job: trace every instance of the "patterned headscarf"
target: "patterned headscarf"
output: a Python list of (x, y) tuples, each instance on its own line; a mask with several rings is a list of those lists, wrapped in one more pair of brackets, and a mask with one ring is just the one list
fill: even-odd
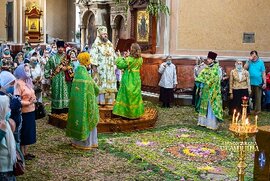
[(90, 58), (90, 54), (87, 52), (83, 52), (79, 54), (77, 58), (79, 61), (81, 65), (87, 66), (91, 64)]
[(14, 72), (14, 76), (18, 79), (20, 79), (26, 82), (27, 87), (29, 88), (33, 88), (33, 86), (32, 79), (28, 77), (25, 71), (25, 67), (26, 65), (30, 66), (27, 64), (22, 64), (20, 65), (16, 68)]
[(4, 130), (6, 133), (5, 137), (7, 138), (0, 141), (0, 144), (3, 144), (7, 146), (9, 154), (11, 158), (10, 161), (10, 165), (12, 165), (15, 163), (16, 157), (16, 146), (14, 137), (9, 123), (7, 122), (9, 118), (9, 116), (8, 116), (10, 112), (9, 104), (10, 100), (8, 96), (4, 95), (1, 95), (0, 98), (0, 121), (6, 121), (6, 129)]
[(0, 86), (2, 87), (6, 87), (11, 83), (16, 80), (15, 76), (14, 75), (7, 71), (2, 71), (0, 74)]

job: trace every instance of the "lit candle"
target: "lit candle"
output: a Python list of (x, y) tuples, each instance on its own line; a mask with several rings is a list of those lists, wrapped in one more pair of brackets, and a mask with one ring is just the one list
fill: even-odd
[(256, 114), (255, 119), (255, 126), (257, 129), (257, 122), (258, 116)]
[(248, 132), (248, 129), (249, 125), (248, 127), (249, 123), (248, 118), (246, 118), (245, 123), (245, 132)]
[[(240, 113), (238, 113), (236, 117), (236, 123), (238, 123), (238, 118), (239, 120)], [(239, 123), (240, 123), (240, 122), (239, 121)]]
[(249, 125), (249, 122), (247, 117), (246, 120), (246, 125)]
[(232, 124), (234, 124), (235, 118), (236, 109), (234, 109), (233, 115)]

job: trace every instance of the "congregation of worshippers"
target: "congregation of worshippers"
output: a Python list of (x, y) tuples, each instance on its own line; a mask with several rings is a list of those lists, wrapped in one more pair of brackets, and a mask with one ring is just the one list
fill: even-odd
[[(99, 121), (99, 106), (112, 106), (113, 114), (127, 119), (131, 121), (138, 119), (144, 114), (144, 103), (142, 97), (140, 71), (143, 61), (140, 47), (137, 43), (133, 43), (128, 51), (122, 52), (116, 51), (109, 40), (106, 27), (100, 26), (97, 31), (97, 37), (91, 48), (87, 46), (81, 50), (59, 40), (45, 46), (38, 45), (34, 46), (26, 42), (19, 53), (14, 54), (6, 43), (2, 43), (0, 49), (0, 87), (0, 148), (0, 155), (6, 155), (5, 159), (0, 163), (3, 172), (12, 172), (12, 166), (15, 161), (17, 149), (25, 160), (35, 159), (35, 155), (29, 153), (29, 146), (36, 143), (36, 103), (43, 103), (44, 96), (50, 100), (51, 114), (57, 114), (68, 113), (66, 136), (70, 137), (72, 146), (79, 149), (89, 150), (98, 148), (97, 125)], [(263, 109), (270, 110), (270, 73), (266, 74), (265, 66), (257, 51), (252, 50), (245, 61), (236, 60), (234, 69), (228, 75), (218, 63), (218, 54), (210, 50), (206, 58), (199, 58), (194, 68), (194, 79), (193, 104), (198, 115), (198, 126), (202, 126), (210, 129), (217, 130), (224, 120), (223, 115), (226, 109), (230, 115), (235, 110), (241, 112), (242, 97), (249, 97), (248, 114), (259, 114)], [(174, 95), (177, 85), (182, 83), (177, 81), (177, 72), (171, 56), (167, 56), (157, 70), (161, 76), (159, 84), (160, 88), (160, 106), (166, 109), (173, 107)], [(10, 178), (15, 176), (10, 173)], [(2, 141), (5, 137), (7, 141)]]

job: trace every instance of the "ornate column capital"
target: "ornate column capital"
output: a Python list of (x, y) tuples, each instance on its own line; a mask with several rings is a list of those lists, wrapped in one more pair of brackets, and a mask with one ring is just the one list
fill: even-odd
[(111, 28), (114, 29), (116, 29), (116, 24), (111, 24)]
[(86, 29), (86, 26), (84, 25), (80, 25), (78, 26), (82, 29)]

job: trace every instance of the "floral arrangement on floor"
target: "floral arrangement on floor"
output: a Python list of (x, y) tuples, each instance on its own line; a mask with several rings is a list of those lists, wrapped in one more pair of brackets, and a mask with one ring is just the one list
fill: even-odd
[[(181, 128), (169, 128), (164, 130), (135, 133), (131, 133), (130, 136), (110, 138), (106, 141), (110, 146), (129, 154), (135, 157), (148, 162), (185, 179), (198, 180), (202, 180), (201, 174), (208, 173), (212, 173), (222, 175), (228, 179), (226, 180), (232, 180), (237, 178), (237, 173), (236, 169), (237, 161), (237, 153), (229, 152), (227, 154), (226, 150), (223, 150), (224, 142), (231, 142), (233, 138), (224, 137), (212, 131), (192, 128), (179, 127)], [(252, 160), (251, 155), (249, 160)]]
[(226, 152), (227, 151), (222, 150), (216, 146), (211, 144), (201, 144), (195, 143), (197, 144), (181, 144), (167, 148), (168, 149), (165, 150), (174, 156), (185, 160), (192, 161), (203, 162), (208, 163), (220, 161), (225, 159), (227, 155)]

